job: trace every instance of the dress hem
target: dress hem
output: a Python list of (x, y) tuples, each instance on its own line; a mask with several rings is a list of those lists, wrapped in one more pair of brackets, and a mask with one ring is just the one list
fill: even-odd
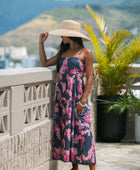
[(51, 158), (54, 160), (58, 160), (59, 162), (59, 160), (65, 162), (66, 163), (70, 162), (68, 163), (75, 163), (83, 165), (96, 164), (96, 162), (94, 162), (82, 163), (70, 161), (65, 161), (62, 159)]

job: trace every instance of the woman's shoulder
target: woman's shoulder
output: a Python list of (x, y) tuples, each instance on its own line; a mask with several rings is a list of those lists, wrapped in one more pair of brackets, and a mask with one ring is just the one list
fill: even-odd
[(84, 55), (87, 56), (93, 56), (92, 51), (88, 48), (84, 48)]
[(89, 53), (91, 53), (91, 50), (88, 48), (84, 47), (84, 52)]

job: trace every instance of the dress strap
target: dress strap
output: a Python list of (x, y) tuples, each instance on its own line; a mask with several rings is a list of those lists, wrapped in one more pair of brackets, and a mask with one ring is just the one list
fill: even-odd
[(78, 56), (79, 58), (80, 54), (86, 49), (85, 47), (79, 52)]

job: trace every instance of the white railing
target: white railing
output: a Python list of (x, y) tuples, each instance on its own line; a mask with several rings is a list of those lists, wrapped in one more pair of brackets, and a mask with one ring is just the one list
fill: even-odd
[(23, 130), (26, 125), (29, 125), (33, 123), (48, 117), (49, 118), (51, 117), (54, 109), (55, 99), (55, 91), (56, 83), (57, 79), (55, 71), (51, 71), (50, 69), (44, 68), (33, 68), (31, 69), (8, 70), (1, 70), (0, 73), (0, 133), (1, 135), (9, 133), (10, 135), (15, 134)]
[(32, 69), (4, 70), (0, 70), (0, 169), (11, 170), (33, 170), (54, 169), (54, 166), (58, 170), (57, 166), (58, 166), (57, 162), (53, 162), (51, 159), (52, 147), (51, 149), (52, 139), (52, 130), (53, 122), (52, 115), (54, 111), (56, 84), (57, 80), (57, 76), (56, 72), (51, 70), (47, 68), (30, 68)]
[(10, 109), (9, 105), (10, 99), (10, 90), (7, 88), (3, 89), (1, 89), (0, 92), (0, 133), (3, 133), (4, 134), (8, 132), (9, 130), (9, 121)]

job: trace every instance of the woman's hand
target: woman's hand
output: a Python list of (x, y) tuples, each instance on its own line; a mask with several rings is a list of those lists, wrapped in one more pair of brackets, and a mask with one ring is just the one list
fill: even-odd
[(49, 34), (48, 32), (43, 32), (45, 33), (41, 33), (39, 37), (39, 43), (44, 43), (46, 40)]
[(75, 106), (77, 111), (78, 116), (82, 114), (84, 109), (84, 107), (82, 107), (79, 103), (78, 101), (75, 105), (77, 106)]

